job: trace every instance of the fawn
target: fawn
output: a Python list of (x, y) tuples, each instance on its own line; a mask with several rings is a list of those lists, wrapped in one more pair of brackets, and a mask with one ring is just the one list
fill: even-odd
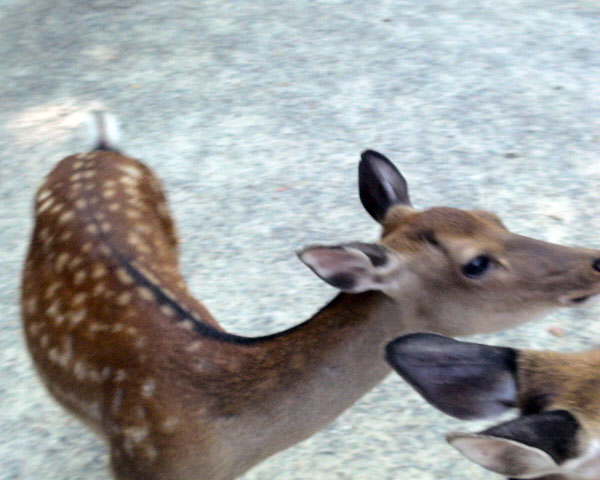
[(447, 414), (463, 419), (494, 417), (514, 407), (520, 409), (520, 416), (475, 434), (454, 432), (447, 435), (447, 441), (469, 459), (497, 473), (520, 479), (568, 480), (600, 478), (600, 350), (578, 353), (524, 350), (457, 341), (437, 334), (410, 334), (391, 342), (386, 349), (386, 356), (391, 365), (431, 404)]
[(116, 479), (172, 480), (233, 479), (267, 457), (293, 445), (325, 427), (383, 379), (391, 370), (382, 357), (383, 346), (400, 334), (423, 329), (455, 336), (509, 328), (555, 307), (577, 304), (600, 291), (600, 274), (595, 266), (600, 252), (550, 244), (510, 233), (493, 213), (442, 208), (421, 211), (411, 208), (406, 181), (390, 161), (374, 151), (363, 152), (359, 168), (360, 197), (365, 208), (383, 227), (381, 242), (309, 247), (298, 255), (322, 279), (344, 291), (308, 320), (288, 330), (262, 337), (248, 338), (225, 332), (188, 290), (178, 267), (178, 242), (160, 182), (145, 165), (118, 152), (108, 135), (100, 133), (95, 151), (65, 157), (49, 174), (36, 195), (35, 225), (23, 275), (22, 304), (27, 345), (41, 379), (55, 399), (101, 435), (109, 444), (112, 470)]

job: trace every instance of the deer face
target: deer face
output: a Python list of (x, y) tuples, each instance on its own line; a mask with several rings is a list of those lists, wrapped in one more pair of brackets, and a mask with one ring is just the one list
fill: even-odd
[(363, 154), (359, 169), (360, 197), (365, 208), (383, 227), (381, 242), (376, 244), (352, 243), (330, 247), (318, 246), (307, 248), (299, 254), (301, 259), (325, 281), (347, 292), (355, 293), (370, 290), (380, 290), (407, 309), (423, 329), (443, 330), (454, 335), (494, 331), (521, 323), (554, 307), (580, 304), (600, 292), (600, 251), (560, 246), (529, 238), (508, 231), (499, 218), (491, 212), (440, 207), (419, 211), (411, 207), (406, 181), (390, 161), (379, 154), (368, 150)]
[(477, 433), (454, 432), (447, 435), (448, 442), (466, 457), (490, 470), (514, 478), (525, 479), (598, 480), (600, 474), (600, 350), (579, 354), (566, 354), (520, 350), (462, 342), (435, 334), (412, 334), (397, 339), (386, 346), (386, 357), (391, 366), (430, 403), (449, 415), (465, 419), (493, 417), (513, 408), (519, 408), (522, 416)]

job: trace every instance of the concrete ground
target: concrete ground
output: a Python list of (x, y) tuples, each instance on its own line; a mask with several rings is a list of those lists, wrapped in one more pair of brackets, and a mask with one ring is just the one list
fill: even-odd
[[(500, 214), (512, 230), (558, 242), (599, 248), (600, 210), (600, 6), (596, 0), (518, 0), (322, 1), (132, 0), (1, 0), (0, 5), (0, 307), (0, 479), (107, 480), (106, 453), (102, 443), (59, 408), (41, 388), (23, 346), (18, 308), (19, 276), (32, 223), (30, 202), (44, 174), (62, 157), (88, 147), (79, 127), (85, 112), (100, 107), (118, 113), (123, 125), (126, 152), (147, 162), (165, 180), (184, 243), (182, 264), (193, 290), (231, 332), (252, 335), (278, 331), (304, 320), (335, 293), (297, 261), (293, 251), (308, 243), (376, 239), (378, 230), (357, 200), (356, 169), (359, 152), (366, 147), (377, 148), (393, 159), (408, 179), (416, 206), (486, 207)], [(495, 477), (464, 460), (442, 440), (443, 432), (479, 427), (442, 416), (393, 375), (325, 431), (254, 468), (244, 479), (482, 479)], [(573, 350), (599, 346), (599, 307), (566, 311), (509, 332), (478, 338), (488, 343)], [(550, 334), (551, 326), (564, 328), (564, 337)]]

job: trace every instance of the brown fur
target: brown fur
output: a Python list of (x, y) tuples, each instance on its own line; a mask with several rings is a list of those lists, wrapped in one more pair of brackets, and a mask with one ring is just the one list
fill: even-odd
[[(110, 444), (112, 468), (117, 479), (171, 480), (232, 479), (275, 452), (297, 443), (325, 426), (385, 377), (389, 370), (382, 358), (383, 346), (399, 334), (421, 329), (454, 335), (501, 329), (521, 322), (541, 310), (561, 305), (559, 298), (600, 292), (600, 284), (589, 266), (599, 252), (555, 246), (511, 234), (490, 214), (439, 208), (420, 213), (400, 206), (391, 210), (385, 221), (383, 243), (403, 258), (406, 270), (386, 295), (376, 292), (341, 296), (304, 324), (275, 336), (252, 340), (225, 334), (207, 310), (189, 294), (179, 269), (176, 234), (159, 182), (141, 162), (113, 152), (95, 152), (67, 157), (52, 171), (38, 192), (36, 222), (23, 276), (22, 302), (27, 344), (42, 380), (57, 400), (102, 435)], [(470, 281), (460, 274), (461, 265), (480, 251), (498, 256), (498, 268), (480, 282)]]
[(585, 425), (588, 430), (600, 435), (600, 349), (581, 353), (563, 353), (547, 351), (535, 351), (525, 350), (519, 352), (518, 373), (519, 397), (519, 407), (525, 411), (538, 410), (566, 409), (574, 415)]

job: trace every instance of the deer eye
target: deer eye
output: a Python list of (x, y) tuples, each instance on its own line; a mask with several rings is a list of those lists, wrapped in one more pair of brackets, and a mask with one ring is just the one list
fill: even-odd
[(462, 273), (466, 276), (473, 279), (477, 279), (482, 277), (492, 264), (492, 258), (487, 255), (479, 255), (466, 264), (462, 268)]

